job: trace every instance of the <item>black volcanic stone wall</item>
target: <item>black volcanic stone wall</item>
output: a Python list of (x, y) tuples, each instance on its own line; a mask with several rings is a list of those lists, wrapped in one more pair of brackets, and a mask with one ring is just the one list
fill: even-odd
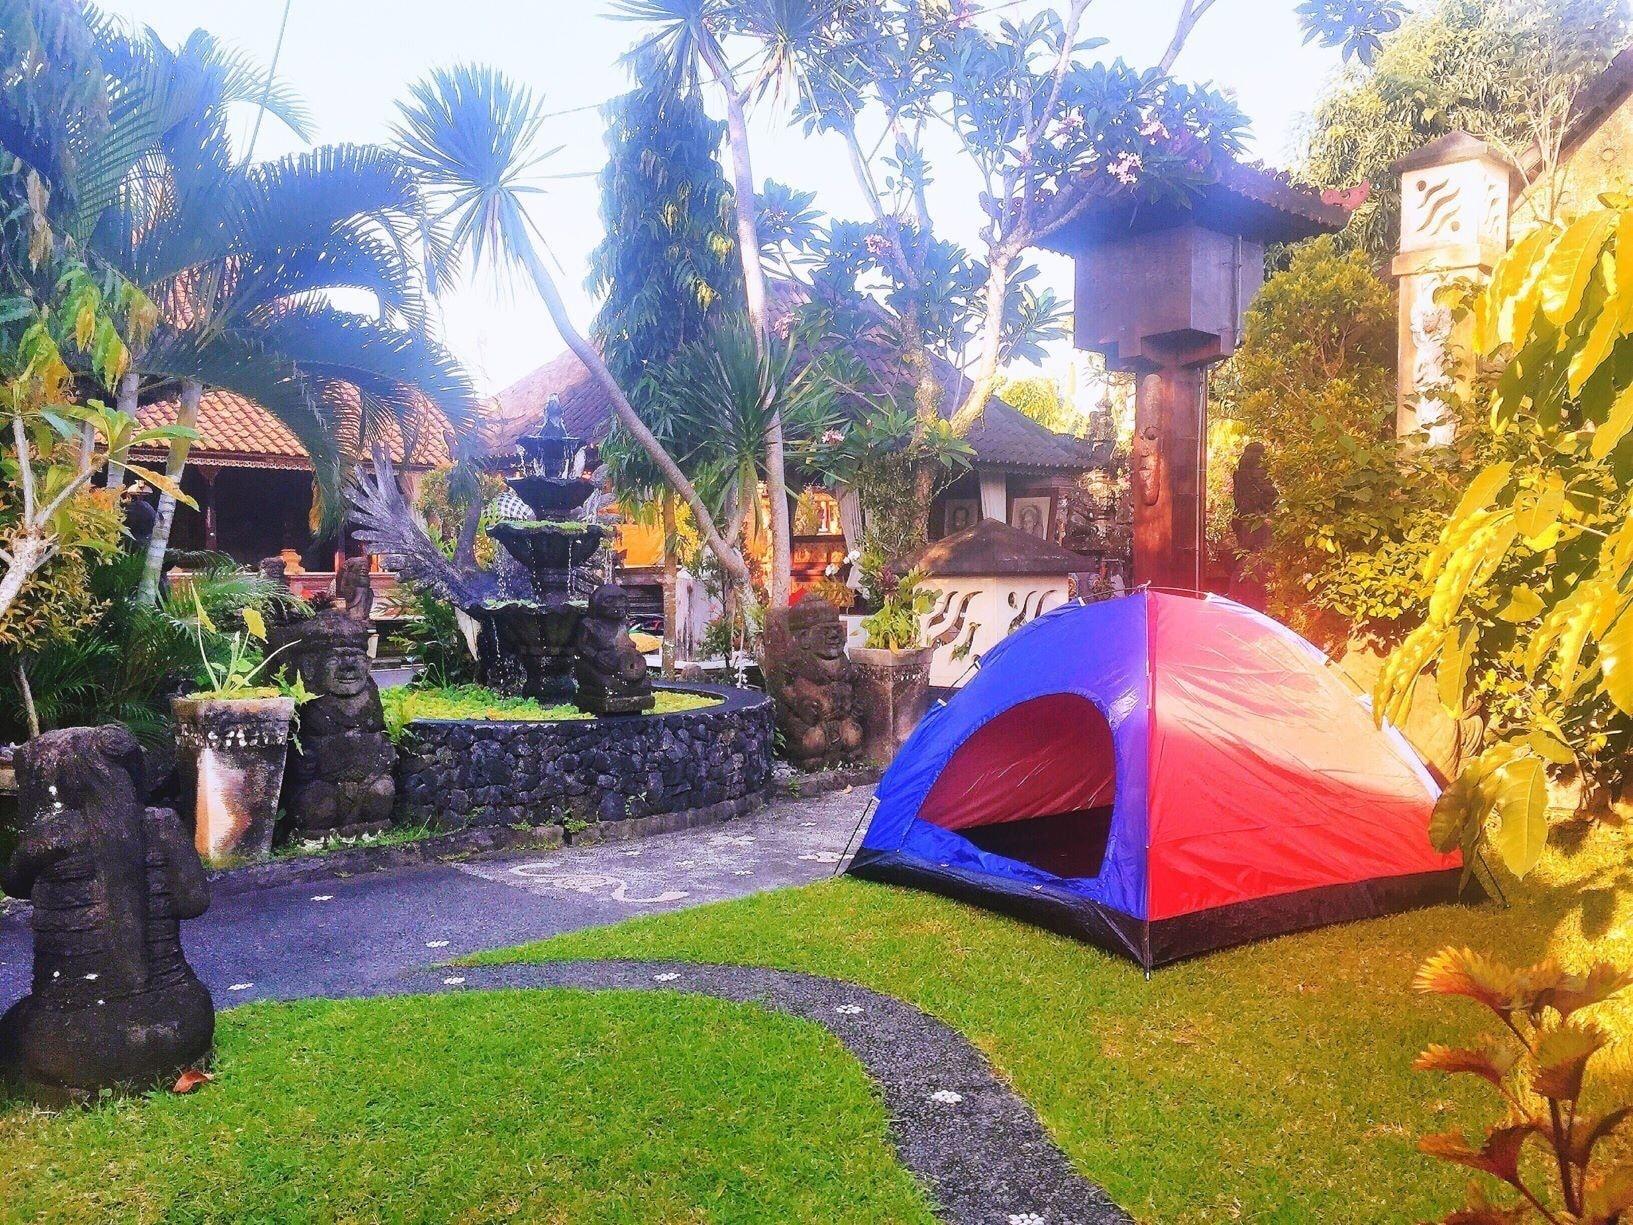
[(734, 815), (757, 804), (771, 784), (773, 723), (770, 699), (761, 692), (719, 686), (674, 684), (660, 687), (723, 697), (721, 705), (664, 715), (631, 715), (553, 722), (508, 722), (465, 720), (417, 720), (408, 725), (399, 745), (397, 818), (401, 823), (455, 829), (475, 826), (560, 824), (569, 819), (604, 822), (710, 810), (710, 815)]

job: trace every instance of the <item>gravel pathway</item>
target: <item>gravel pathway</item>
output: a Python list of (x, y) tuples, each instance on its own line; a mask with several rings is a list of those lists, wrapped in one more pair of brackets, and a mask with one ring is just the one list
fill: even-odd
[(1122, 1225), (1134, 1220), (1073, 1169), (1025, 1101), (999, 1080), (983, 1057), (959, 1032), (906, 1003), (851, 983), (788, 971), (679, 962), (607, 960), (436, 969), (367, 994), (414, 994), (502, 988), (556, 988), (681, 991), (755, 1004), (820, 1024), (840, 1038), (879, 1086), (890, 1118), (890, 1130), (900, 1161), (926, 1185), (943, 1219), (961, 1225)]
[[(322, 879), (217, 898), (205, 916), (182, 925), (187, 955), (221, 1008), (261, 999), (352, 998), (506, 987), (678, 990), (757, 1004), (819, 1023), (839, 1037), (878, 1084), (890, 1115), (892, 1136), (902, 1163), (920, 1178), (949, 1222), (1003, 1225), (1095, 1225), (1132, 1220), (1073, 1170), (1025, 1102), (999, 1080), (981, 1055), (958, 1032), (903, 1002), (845, 982), (777, 970), (678, 963), (600, 961), (461, 968), (436, 965), (469, 952), (502, 947), (567, 931), (821, 879), (833, 873), (872, 793), (867, 787), (806, 799), (782, 801), (754, 815), (724, 824), (640, 839)], [(30, 954), (26, 912), (0, 916), (0, 1010), (26, 991)]]

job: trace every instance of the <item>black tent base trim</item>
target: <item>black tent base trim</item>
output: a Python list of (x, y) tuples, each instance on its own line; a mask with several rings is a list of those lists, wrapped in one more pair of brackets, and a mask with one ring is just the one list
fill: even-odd
[(853, 860), (846, 873), (864, 879), (921, 889), (1016, 918), (1132, 959), (1146, 970), (1253, 941), (1435, 905), (1485, 900), (1485, 893), (1474, 879), (1462, 887), (1462, 870), (1455, 868), (1310, 889), (1222, 906), (1154, 922), (1140, 921), (1057, 886), (1037, 886), (930, 864), (899, 853), (863, 850)]

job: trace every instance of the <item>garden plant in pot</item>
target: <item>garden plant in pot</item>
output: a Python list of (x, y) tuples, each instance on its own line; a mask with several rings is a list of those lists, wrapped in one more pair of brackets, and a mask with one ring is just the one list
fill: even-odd
[(293, 684), (270, 680), (266, 670), (276, 652), (262, 656), (251, 641), (266, 642), (266, 627), (261, 612), (250, 606), (241, 610), (245, 631), (227, 637), (228, 648), (225, 660), (212, 660), (203, 636), (217, 630), (195, 598), (196, 620), (203, 688), (172, 700), (177, 742), (184, 780), (196, 795), (193, 820), (194, 843), (202, 859), (210, 866), (270, 854), (293, 715), (297, 704), (307, 696), (298, 678)]
[(861, 621), (866, 644), (850, 648), (850, 655), (858, 670), (858, 688), (861, 695), (864, 753), (871, 764), (886, 766), (925, 713), (929, 698), (929, 674), (933, 648), (923, 644), (921, 620), (934, 598), (920, 586), (922, 575), (912, 570), (885, 591), (879, 610)]

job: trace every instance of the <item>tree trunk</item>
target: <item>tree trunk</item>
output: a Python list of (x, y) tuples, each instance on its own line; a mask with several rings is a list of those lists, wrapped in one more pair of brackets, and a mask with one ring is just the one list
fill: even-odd
[[(161, 491), (138, 594), (138, 602), (151, 604), (156, 602), (166, 553), (176, 511), (176, 499), (171, 495)], [(193, 379), (184, 383), (181, 393), (177, 424), (187, 429), (196, 429), (203, 389), (203, 385)], [(171, 442), (164, 473), (171, 483), (180, 486), (190, 442), (184, 437)]]
[(3, 622), (10, 608), (20, 594), (29, 577), (49, 560), (53, 552), (52, 542), (43, 534), (32, 533), (15, 538), (8, 549), (12, 560), (0, 580), (0, 622)]
[[(768, 334), (767, 289), (756, 215), (757, 200), (743, 100), (736, 90), (735, 81), (718, 45), (708, 36), (700, 40), (701, 53), (726, 97), (728, 139), (732, 154), (735, 219), (744, 274), (746, 302), (751, 323), (762, 344)], [(787, 493), (785, 443), (780, 411), (773, 410), (767, 423), (765, 445), (767, 494), (770, 505), (772, 556), (767, 585), (770, 608), (786, 607), (791, 593), (791, 532)]]
[(571, 320), (553, 277), (537, 256), (530, 253), (526, 259), (528, 270), (552, 320), (570, 349), (590, 371), (610, 399), (616, 419), (636, 440), (657, 467), (668, 485), (686, 502), (709, 548), (727, 574), (738, 582), (748, 583), (749, 574), (741, 555), (734, 551), (722, 537), (711, 515), (695, 488), (637, 413), (596, 349), (578, 330)]
[(675, 498), (673, 492), (666, 490), (662, 496), (663, 561), (662, 586), (664, 629), (661, 651), (661, 672), (666, 677), (673, 677), (675, 673), (678, 610), (677, 601), (677, 563), (674, 546), (677, 532)]
[[(133, 368), (121, 377), (117, 391), (116, 408), (121, 412), (134, 417), (139, 405), (139, 376)], [(112, 461), (116, 458), (110, 454), (107, 475), (107, 488), (116, 492), (122, 489), (125, 482), (125, 470)]]
[(31, 739), (38, 738), (42, 732), (37, 709), (34, 699), (25, 661), (19, 656), (15, 662), (16, 678), (24, 709), (27, 728)]
[(985, 287), (984, 311), (979, 353), (971, 388), (966, 398), (953, 414), (950, 422), (953, 434), (963, 438), (981, 417), (996, 383), (1002, 337), (1003, 314), (1008, 284), (1010, 254), (995, 251), (990, 259), (989, 273)]

